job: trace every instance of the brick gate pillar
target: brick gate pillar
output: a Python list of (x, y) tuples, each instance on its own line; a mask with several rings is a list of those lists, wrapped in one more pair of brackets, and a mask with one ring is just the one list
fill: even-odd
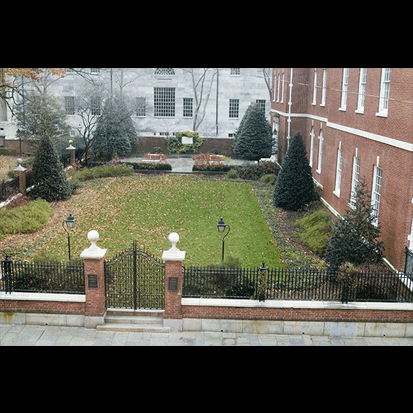
[(95, 244), (99, 238), (98, 232), (93, 230), (88, 233), (88, 238), (91, 243), (90, 247), (81, 253), (80, 257), (84, 259), (85, 289), (86, 298), (85, 307), (85, 327), (95, 328), (98, 325), (103, 325), (106, 312), (105, 291), (104, 264), (105, 256), (107, 249), (102, 249)]
[(186, 252), (178, 249), (176, 245), (179, 240), (179, 235), (173, 231), (168, 238), (172, 245), (171, 249), (163, 252), (162, 258), (165, 262), (165, 302), (164, 325), (165, 327), (169, 327), (172, 331), (182, 331), (183, 324), (182, 319), (181, 301), (182, 295), (182, 263), (185, 257)]
[(17, 160), (18, 163), (18, 167), (14, 169), (14, 174), (16, 178), (19, 178), (19, 190), (22, 195), (26, 196), (26, 168), (25, 168), (21, 166), (22, 160), (23, 159), (19, 158)]

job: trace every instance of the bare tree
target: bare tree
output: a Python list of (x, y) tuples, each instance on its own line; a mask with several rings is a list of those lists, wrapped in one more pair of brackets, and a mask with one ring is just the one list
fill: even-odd
[(89, 151), (93, 144), (93, 140), (94, 136), (93, 133), (97, 125), (99, 118), (101, 115), (101, 107), (105, 94), (102, 86), (98, 86), (88, 83), (90, 84), (85, 84), (83, 88), (76, 98), (75, 101), (75, 108), (76, 114), (81, 118), (81, 124), (74, 128), (78, 131), (85, 144), (84, 151), (86, 165), (87, 164)]
[(270, 102), (271, 102), (272, 94), (272, 68), (262, 68), (263, 77), (269, 93), (270, 98)]
[[(193, 131), (197, 131), (204, 119), (214, 79), (219, 69), (205, 68), (182, 68), (183, 71), (190, 74), (192, 81), (192, 85), (194, 96), (195, 103), (194, 107), (193, 122)], [(211, 77), (207, 81), (207, 75), (211, 72)]]

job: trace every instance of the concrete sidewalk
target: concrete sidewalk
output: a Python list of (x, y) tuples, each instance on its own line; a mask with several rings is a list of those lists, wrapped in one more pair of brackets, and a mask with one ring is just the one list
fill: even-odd
[(254, 334), (207, 332), (155, 333), (120, 332), (100, 331), (78, 327), (43, 326), (31, 325), (0, 324), (0, 346), (7, 346), (413, 346), (413, 338), (369, 337), (356, 338), (298, 335)]

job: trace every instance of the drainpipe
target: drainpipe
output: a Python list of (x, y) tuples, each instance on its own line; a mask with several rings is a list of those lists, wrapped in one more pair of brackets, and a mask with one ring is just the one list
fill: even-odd
[(219, 68), (217, 68), (217, 84), (216, 89), (217, 87), (216, 94), (216, 136), (218, 137), (218, 104), (218, 100), (219, 82)]
[(288, 104), (289, 108), (287, 123), (288, 123), (287, 145), (287, 149), (289, 147), (289, 143), (291, 136), (291, 120), (292, 100), (292, 95), (293, 81), (292, 83), (293, 77), (293, 68), (290, 69), (290, 74), (289, 93), (289, 100)]

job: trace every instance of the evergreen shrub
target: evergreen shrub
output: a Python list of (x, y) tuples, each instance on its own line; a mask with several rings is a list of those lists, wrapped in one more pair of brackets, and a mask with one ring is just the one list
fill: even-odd
[(300, 133), (296, 133), (290, 141), (289, 147), (285, 157), (284, 161), (277, 178), (277, 182), (274, 190), (273, 199), (274, 206), (287, 210), (296, 211), (305, 205), (308, 204), (314, 200), (314, 186), (311, 169), (307, 156), (304, 142)]

